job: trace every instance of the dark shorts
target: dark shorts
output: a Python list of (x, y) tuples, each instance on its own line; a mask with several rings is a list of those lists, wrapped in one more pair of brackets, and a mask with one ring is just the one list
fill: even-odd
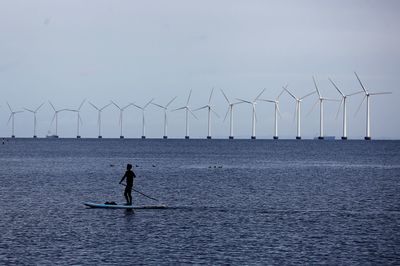
[(132, 187), (125, 187), (125, 193), (131, 193), (132, 191)]

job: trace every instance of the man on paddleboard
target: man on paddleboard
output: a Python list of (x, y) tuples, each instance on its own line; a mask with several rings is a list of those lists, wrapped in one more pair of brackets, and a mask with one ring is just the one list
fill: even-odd
[(124, 180), (126, 177), (126, 182), (127, 182), (124, 193), (127, 203), (127, 205), (132, 205), (132, 194), (131, 196), (133, 184), (133, 179), (137, 177), (136, 176), (134, 172), (132, 170), (132, 166), (131, 164), (127, 164), (127, 170), (122, 178), (119, 183), (121, 184)]

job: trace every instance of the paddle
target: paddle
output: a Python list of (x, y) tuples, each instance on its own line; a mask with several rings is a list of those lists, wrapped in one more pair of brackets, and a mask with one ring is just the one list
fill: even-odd
[[(156, 201), (159, 202), (159, 200), (151, 197), (139, 191), (132, 188), (133, 191), (138, 193), (148, 198)], [(121, 185), (126, 186), (126, 184), (122, 183), (120, 183)]]

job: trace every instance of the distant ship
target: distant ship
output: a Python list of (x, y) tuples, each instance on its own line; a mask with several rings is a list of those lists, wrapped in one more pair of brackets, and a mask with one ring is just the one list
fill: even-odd
[[(326, 140), (335, 140), (335, 136), (324, 136), (323, 139)], [(318, 140), (320, 138), (318, 137), (314, 137), (314, 140)]]
[(54, 134), (52, 135), (46, 135), (46, 138), (58, 138), (58, 136)]

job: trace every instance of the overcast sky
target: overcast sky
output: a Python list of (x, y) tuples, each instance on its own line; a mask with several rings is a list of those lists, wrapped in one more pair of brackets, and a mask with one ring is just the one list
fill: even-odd
[[(230, 98), (254, 99), (261, 89), (267, 88), (262, 98), (272, 99), (278, 95), (282, 86), (287, 84), (294, 94), (301, 96), (313, 90), (312, 75), (316, 76), (323, 96), (340, 98), (327, 79), (331, 77), (346, 94), (361, 90), (353, 72), (357, 72), (367, 88), (374, 92), (390, 91), (394, 94), (371, 97), (371, 133), (373, 138), (400, 139), (400, 125), (398, 117), (400, 109), (400, 1), (161, 1), (146, 1), (52, 0), (36, 1), (0, 0), (0, 136), (11, 136), (11, 127), (7, 123), (9, 112), (6, 101), (16, 110), (35, 107), (46, 101), (38, 115), (38, 136), (47, 135), (53, 113), (47, 101), (51, 100), (57, 108), (76, 108), (84, 98), (98, 105), (104, 105), (113, 100), (122, 105), (132, 102), (142, 106), (153, 97), (157, 103), (166, 104), (173, 96), (178, 96), (171, 108), (184, 106), (190, 89), (194, 90), (190, 104), (194, 109), (207, 103), (210, 91), (214, 87), (215, 91), (212, 103), (221, 118), (213, 117), (213, 137), (225, 137), (229, 136), (229, 122), (223, 120), (228, 106), (219, 89), (223, 89)], [(350, 97), (348, 109), (348, 134), (351, 139), (365, 136), (365, 102), (358, 114), (354, 115), (363, 95)], [(319, 113), (317, 107), (307, 116), (318, 97), (313, 96), (304, 100), (302, 108), (302, 136), (308, 139), (319, 135)], [(279, 124), (279, 135), (283, 138), (294, 138), (297, 130), (292, 117), (295, 109), (294, 101), (285, 93), (281, 98), (282, 119)], [(257, 138), (273, 138), (273, 105), (260, 102), (257, 106)], [(235, 136), (247, 138), (251, 136), (251, 106), (242, 104), (235, 111)], [(131, 107), (125, 112), (124, 135), (128, 137), (141, 137), (141, 112)], [(328, 102), (325, 111), (325, 134), (341, 137), (341, 119), (335, 119), (339, 104)], [(97, 137), (97, 113), (87, 104), (82, 107), (83, 125), (81, 135), (87, 137)], [(111, 107), (104, 111), (103, 137), (119, 137), (118, 109)], [(161, 137), (163, 118), (161, 110), (151, 106), (148, 111), (147, 137)], [(59, 119), (59, 136), (64, 137), (75, 137), (76, 114), (61, 113)], [(171, 112), (169, 131), (170, 138), (185, 136), (184, 112)], [(16, 136), (32, 136), (32, 114), (25, 112), (16, 115)], [(199, 120), (191, 119), (191, 137), (207, 136), (207, 111), (196, 112)]]

